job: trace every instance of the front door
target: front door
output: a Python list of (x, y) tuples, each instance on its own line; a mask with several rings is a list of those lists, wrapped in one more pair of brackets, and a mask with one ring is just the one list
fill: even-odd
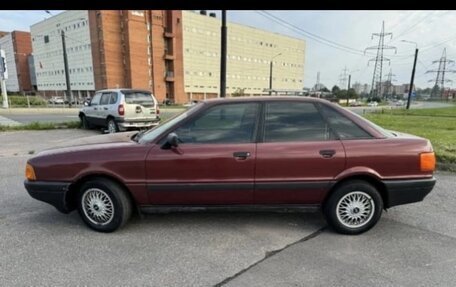
[(179, 144), (176, 148), (162, 149), (159, 144), (149, 152), (146, 161), (146, 179), (150, 204), (186, 205), (249, 204), (253, 203), (254, 177), (256, 150), (255, 140), (258, 121), (259, 104), (255, 103), (245, 104), (220, 104), (209, 108), (197, 116), (184, 123), (173, 131), (179, 136)]
[(300, 102), (285, 101), (266, 103), (262, 139), (257, 146), (257, 153), (255, 199), (255, 203), (260, 204), (318, 204), (330, 186), (336, 175), (343, 171), (345, 164), (345, 152), (341, 141), (336, 139), (328, 125), (314, 104), (309, 102)]

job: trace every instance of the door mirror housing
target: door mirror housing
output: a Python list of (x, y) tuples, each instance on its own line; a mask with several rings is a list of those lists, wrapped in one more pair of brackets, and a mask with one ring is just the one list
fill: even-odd
[(175, 133), (169, 133), (167, 137), (165, 142), (162, 146), (162, 149), (167, 149), (174, 148), (178, 146), (178, 140), (179, 142), (178, 135)]

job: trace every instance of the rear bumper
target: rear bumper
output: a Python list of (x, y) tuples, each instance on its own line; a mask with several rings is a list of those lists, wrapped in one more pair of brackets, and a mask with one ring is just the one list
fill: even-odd
[(116, 121), (120, 129), (137, 128), (147, 128), (152, 127), (158, 125), (160, 121), (159, 117), (156, 118), (148, 120), (143, 119), (131, 120), (126, 120), (123, 118), (117, 118)]
[(426, 179), (402, 180), (389, 180), (383, 181), (386, 187), (387, 197), (387, 201), (385, 205), (387, 208), (399, 205), (417, 202), (421, 201), (431, 192), (435, 185), (436, 179), (433, 177)]
[(25, 180), (24, 185), (26, 189), (30, 196), (36, 199), (50, 204), (54, 206), (58, 210), (63, 213), (68, 213), (71, 211), (66, 202), (66, 196), (69, 189), (70, 183), (64, 182), (49, 182), (31, 181)]

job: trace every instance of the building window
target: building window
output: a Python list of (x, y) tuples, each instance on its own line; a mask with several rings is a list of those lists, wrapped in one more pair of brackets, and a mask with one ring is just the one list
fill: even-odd
[(49, 43), (49, 37), (50, 36), (46, 35), (44, 37), (44, 43)]

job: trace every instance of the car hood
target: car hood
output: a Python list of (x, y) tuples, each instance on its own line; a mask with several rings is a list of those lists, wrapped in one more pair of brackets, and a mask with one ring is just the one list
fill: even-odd
[(125, 132), (112, 134), (102, 135), (98, 135), (86, 137), (65, 141), (51, 148), (42, 151), (37, 155), (48, 155), (58, 153), (73, 151), (79, 151), (89, 149), (105, 148), (111, 146), (115, 145), (130, 144), (135, 144), (137, 143), (131, 140), (132, 136), (138, 132), (136, 130), (131, 132)]

